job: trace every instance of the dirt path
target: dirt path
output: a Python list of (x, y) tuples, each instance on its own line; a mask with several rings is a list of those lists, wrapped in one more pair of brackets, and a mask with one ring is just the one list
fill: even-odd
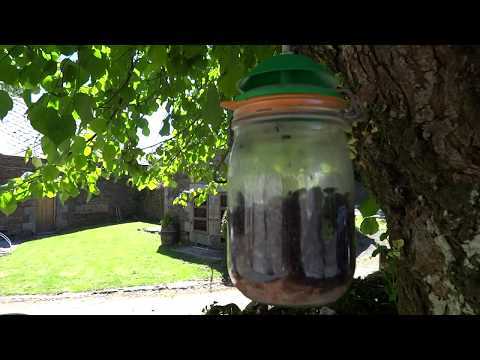
[(52, 315), (138, 315), (154, 314), (161, 315), (202, 315), (202, 309), (216, 301), (220, 304), (236, 303), (239, 307), (244, 307), (251, 301), (234, 288), (216, 284), (211, 289), (207, 286), (196, 287), (188, 289), (177, 289), (122, 291), (112, 293), (90, 294), (80, 294), (34, 297), (6, 297), (0, 298), (0, 314), (19, 313), (37, 315), (45, 314)]
[[(216, 283), (211, 285), (207, 282), (199, 282), (194, 284), (188, 284), (182, 283), (169, 286), (141, 287), (131, 289), (104, 291), (100, 293), (88, 293), (66, 294), (50, 296), (26, 296), (0, 297), (0, 314), (9, 314), (16, 313), (36, 315), (142, 315), (150, 314), (159, 315), (202, 315), (202, 309), (216, 301), (221, 305), (234, 303), (243, 309), (250, 301), (235, 288)], [(378, 265), (366, 258), (357, 265), (356, 277), (363, 277), (378, 269)]]

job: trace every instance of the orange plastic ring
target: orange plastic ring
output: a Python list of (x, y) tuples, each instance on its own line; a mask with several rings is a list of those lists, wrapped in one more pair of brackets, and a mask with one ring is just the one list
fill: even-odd
[(323, 96), (315, 94), (281, 94), (283, 95), (278, 95), (258, 97), (243, 101), (225, 101), (221, 103), (221, 106), (234, 111), (234, 120), (240, 120), (246, 116), (266, 112), (270, 112), (283, 111), (297, 107), (327, 108), (332, 109), (342, 109), (346, 108), (346, 103), (344, 100), (337, 97), (329, 96)]

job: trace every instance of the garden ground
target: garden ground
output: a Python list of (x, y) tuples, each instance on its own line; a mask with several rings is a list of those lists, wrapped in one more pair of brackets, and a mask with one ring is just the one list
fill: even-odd
[[(6, 314), (19, 313), (23, 314), (72, 315), (93, 314), (116, 315), (138, 315), (143, 314), (166, 315), (201, 315), (204, 308), (216, 302), (220, 305), (234, 303), (242, 309), (251, 301), (241, 294), (236, 288), (225, 286), (218, 280), (211, 281), (191, 281), (159, 286), (141, 287), (81, 293), (69, 293), (58, 295), (8, 296), (0, 297), (0, 314)], [(373, 248), (372, 244), (357, 257), (356, 278), (364, 277), (378, 270), (378, 257), (370, 258)]]
[(208, 262), (199, 260), (164, 249), (157, 251), (161, 243), (159, 235), (140, 230), (153, 224), (139, 222), (128, 223), (101, 227), (29, 241), (18, 245), (10, 255), (0, 257), (0, 295), (39, 294), (56, 294), (66, 292), (92, 291), (101, 289), (148, 285), (164, 284), (189, 280), (206, 280), (212, 277), (216, 279), (220, 277), (220, 273), (209, 266)]
[[(0, 304), (0, 314), (20, 313), (27, 314), (202, 314), (202, 309), (216, 301), (220, 305), (234, 303), (243, 309), (250, 301), (236, 289), (222, 284), (220, 273), (205, 262), (164, 249), (157, 253), (160, 242), (158, 235), (150, 234), (140, 230), (153, 224), (137, 222), (103, 227), (26, 242), (18, 246), (10, 255), (0, 258)], [(374, 247), (372, 239), (361, 237), (358, 242), (355, 278), (364, 277), (378, 270), (378, 257), (371, 258)], [(373, 238), (378, 241), (379, 232)], [(20, 294), (44, 294), (40, 295), (24, 295)]]

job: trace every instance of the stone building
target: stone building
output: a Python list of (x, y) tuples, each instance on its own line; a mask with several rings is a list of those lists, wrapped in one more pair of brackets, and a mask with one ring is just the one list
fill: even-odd
[[(63, 231), (102, 224), (132, 220), (145, 217), (144, 199), (149, 197), (143, 192), (139, 192), (125, 185), (108, 181), (102, 181), (99, 185), (101, 192), (99, 196), (93, 197), (87, 204), (85, 192), (73, 199), (67, 200), (63, 206), (57, 198), (32, 199), (18, 205), (16, 211), (8, 217), (0, 213), (0, 230), (13, 238), (26, 238), (46, 233)], [(4, 155), (0, 154), (0, 184), (4, 183), (9, 179), (20, 176), (26, 171), (32, 171), (31, 166), (25, 164), (22, 157)]]
[(164, 197), (164, 206), (165, 212), (176, 218), (179, 225), (181, 241), (194, 244), (219, 248), (225, 246), (225, 240), (221, 232), (221, 221), (224, 212), (227, 208), (227, 196), (225, 191), (221, 191), (218, 195), (208, 197), (207, 201), (203, 205), (198, 207), (191, 202), (185, 207), (177, 205), (173, 205), (173, 201), (181, 191), (202, 186), (202, 184), (193, 184), (189, 182), (188, 178), (179, 176), (177, 180), (178, 188), (167, 188), (163, 189)]
[[(87, 203), (85, 193), (67, 201), (63, 204), (56, 198), (32, 199), (18, 205), (17, 210), (8, 217), (0, 213), (0, 231), (15, 239), (29, 238), (48, 233), (62, 232), (75, 229), (132, 220), (140, 220), (159, 223), (166, 213), (176, 218), (178, 223), (182, 242), (214, 247), (222, 247), (225, 241), (220, 230), (222, 217), (227, 205), (226, 193), (221, 193), (216, 196), (210, 196), (205, 204), (199, 207), (190, 204), (186, 207), (173, 205), (173, 200), (181, 191), (202, 185), (196, 184), (190, 184), (187, 178), (181, 178), (178, 182), (179, 186), (175, 189), (160, 187), (153, 191), (148, 190), (138, 191), (121, 183), (115, 183), (111, 181), (103, 181), (99, 182), (100, 196), (95, 196)], [(9, 179), (20, 176), (27, 171), (32, 171), (31, 165), (25, 165), (23, 157), (4, 155), (0, 154), (0, 184), (5, 183)]]
[[(69, 199), (63, 206), (58, 199), (46, 199), (29, 200), (19, 205), (16, 211), (8, 217), (0, 213), (0, 230), (13, 238), (27, 238), (51, 232), (59, 232), (98, 225), (133, 220), (140, 220), (159, 223), (167, 212), (178, 220), (182, 241), (196, 244), (219, 247), (224, 244), (220, 229), (222, 214), (226, 207), (226, 195), (211, 196), (203, 206), (197, 207), (190, 204), (185, 208), (171, 204), (179, 192), (199, 185), (189, 183), (188, 179), (179, 176), (178, 189), (160, 188), (154, 191), (146, 190), (139, 192), (123, 184), (106, 181), (99, 182), (100, 195), (92, 198), (87, 204), (85, 193), (74, 199)], [(13, 97), (14, 107), (0, 123), (0, 134), (3, 140), (0, 144), (0, 185), (12, 178), (20, 176), (26, 171), (32, 171), (32, 167), (24, 163), (24, 152), (30, 147), (35, 157), (43, 157), (40, 141), (41, 135), (34, 130), (25, 115), (27, 107), (21, 98)]]
[[(145, 192), (138, 192), (131, 188), (119, 183), (104, 181), (99, 183), (101, 194), (87, 203), (85, 193), (76, 198), (68, 200), (63, 206), (57, 198), (51, 199), (47, 198), (30, 200), (18, 205), (17, 210), (8, 217), (0, 213), (0, 232), (4, 232), (13, 238), (26, 238), (45, 233), (65, 231), (71, 229), (142, 218), (155, 218), (155, 216), (146, 216), (152, 202)], [(30, 147), (34, 156), (42, 158), (43, 156), (40, 143), (41, 135), (33, 129), (25, 115), (27, 107), (21, 98), (13, 97), (14, 107), (0, 123), (0, 134), (2, 138), (0, 145), (0, 185), (12, 178), (20, 176), (27, 171), (33, 171), (33, 166), (24, 164), (24, 153)], [(161, 212), (156, 218), (162, 217)]]

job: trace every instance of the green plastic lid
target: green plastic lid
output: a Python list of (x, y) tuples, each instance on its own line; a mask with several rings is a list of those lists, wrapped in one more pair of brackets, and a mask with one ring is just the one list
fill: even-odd
[(290, 54), (282, 54), (270, 58), (258, 64), (246, 77), (239, 81), (238, 87), (241, 94), (235, 100), (246, 100), (253, 97), (283, 94), (293, 94), (306, 93), (340, 97), (342, 96), (337, 90), (337, 82), (335, 78), (327, 69), (325, 65), (317, 63), (305, 56)]

